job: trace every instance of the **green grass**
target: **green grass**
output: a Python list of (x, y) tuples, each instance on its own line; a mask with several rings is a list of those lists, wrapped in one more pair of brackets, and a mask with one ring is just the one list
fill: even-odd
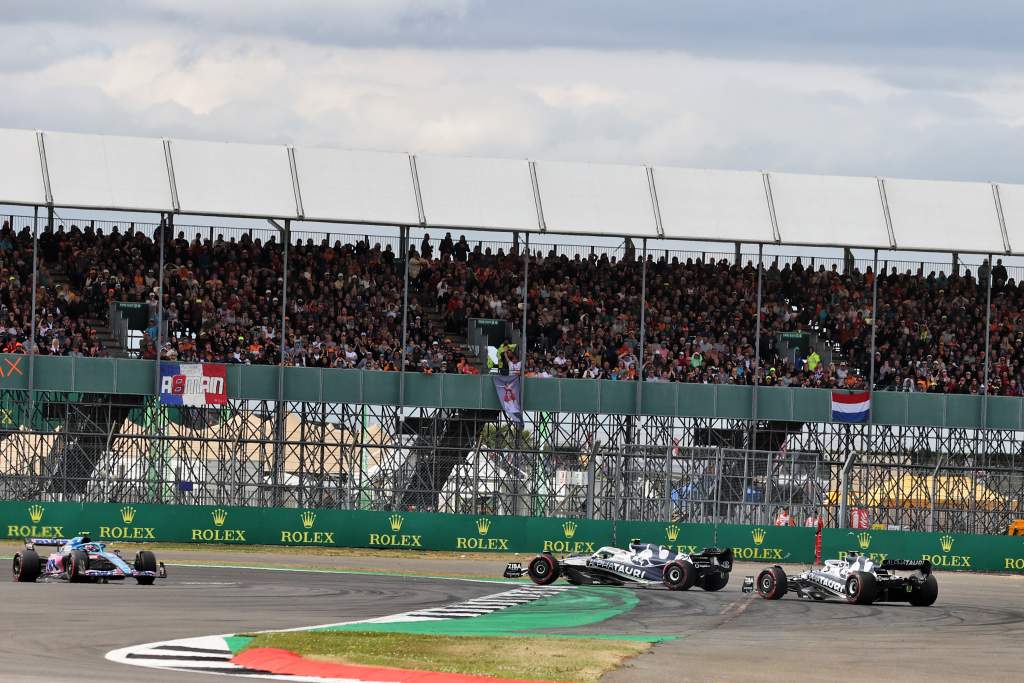
[(533, 638), (446, 636), (369, 632), (302, 632), (257, 633), (247, 646), (285, 649), (310, 658), (332, 662), (522, 679), (592, 683), (627, 659), (648, 650), (652, 645), (647, 642), (582, 638)]

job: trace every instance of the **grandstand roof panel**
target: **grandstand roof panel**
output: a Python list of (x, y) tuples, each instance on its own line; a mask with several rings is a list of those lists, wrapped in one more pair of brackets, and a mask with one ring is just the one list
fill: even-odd
[(875, 178), (870, 178), (770, 173), (770, 183), (778, 228), (783, 243), (841, 247), (892, 248), (878, 183)]
[(466, 228), (483, 228), (528, 231), (539, 231), (539, 224), (529, 164), (526, 160), (463, 158), (417, 155), (416, 163), (426, 222), (430, 225)]
[(659, 237), (646, 168), (641, 166), (609, 165), (538, 161), (535, 165), (545, 224), (548, 232), (603, 234), (640, 237)]
[(72, 134), (68, 133), (46, 133), (44, 138), (51, 190), (56, 205), (71, 207), (121, 209), (161, 212), (173, 211), (172, 197), (163, 143), (160, 139)]
[(680, 239), (695, 239), (769, 243), (776, 242), (762, 174), (757, 172), (747, 172), (656, 167), (654, 171), (654, 179), (665, 237)]
[(297, 212), (287, 147), (279, 146), (173, 140), (171, 146), (175, 182), (181, 212), (186, 213), (273, 218), (297, 218)]
[(991, 185), (986, 183), (885, 179), (885, 190), (896, 244), (899, 249), (951, 251), (971, 253), (1006, 253)]
[(294, 154), (304, 215), (308, 220), (318, 220), (397, 225), (415, 225), (420, 222), (408, 154), (400, 153), (338, 150), (306, 147), (294, 149)]
[(3, 161), (0, 165), (0, 203), (35, 205), (47, 204), (37, 139), (34, 131), (20, 130), (0, 129), (0, 157)]
[(1024, 254), (1024, 185), (1012, 184), (999, 184), (998, 189), (1008, 240), (1013, 254)]

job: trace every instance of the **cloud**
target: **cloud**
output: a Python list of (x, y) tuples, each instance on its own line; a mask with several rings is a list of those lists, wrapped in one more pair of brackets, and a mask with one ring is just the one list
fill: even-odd
[[(793, 43), (804, 49), (780, 49), (766, 28), (761, 44), (750, 27), (726, 27), (729, 4), (697, 13), (695, 23), (722, 29), (702, 38), (672, 10), (657, 27), (652, 15), (605, 5), (573, 24), (572, 3), (528, 3), (514, 18), (506, 6), (467, 0), (289, 3), (255, 2), (238, 11), (216, 2), (149, 0), (113, 15), (109, 3), (73, 3), (61, 14), (37, 2), (13, 14), (13, 57), (0, 60), (0, 88), (6, 95), (0, 126), (488, 156), (963, 179), (1024, 181), (1018, 162), (1024, 102), (1018, 95), (1024, 72), (1015, 53), (994, 68), (969, 37), (956, 42), (933, 27), (896, 52), (917, 57), (887, 64), (855, 57), (875, 42), (876, 19), (843, 30), (825, 22), (819, 10), (802, 17), (789, 1), (779, 5), (780, 16), (823, 32)], [(918, 63), (942, 40), (951, 41), (961, 63)], [(845, 40), (845, 52), (805, 47), (830, 35)], [(894, 22), (910, 22), (910, 13), (893, 9)], [(670, 45), (673, 30), (689, 38)], [(741, 35), (753, 44), (729, 48)], [(533, 27), (536, 39), (516, 37)], [(747, 10), (755, 19), (767, 10)]]

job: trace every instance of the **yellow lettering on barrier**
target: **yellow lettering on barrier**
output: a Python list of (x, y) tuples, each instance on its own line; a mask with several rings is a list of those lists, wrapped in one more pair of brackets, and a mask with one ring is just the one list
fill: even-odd
[(930, 561), (933, 566), (941, 568), (958, 569), (968, 569), (972, 567), (972, 556), (945, 555), (933, 554), (935, 555), (923, 554), (922, 558)]
[(192, 541), (215, 542), (235, 542), (242, 543), (246, 542), (245, 534), (247, 530), (231, 529), (192, 529)]
[(1024, 571), (1024, 558), (1020, 558), (1006, 557), (1004, 560), (1004, 568), (1008, 570)]
[(422, 548), (421, 535), (407, 534), (381, 534), (371, 533), (369, 536), (369, 544), (388, 547)]
[(329, 545), (334, 544), (333, 532), (321, 531), (314, 532), (304, 531), (281, 531), (281, 543), (285, 544), (306, 545)]
[(772, 560), (783, 560), (782, 548), (767, 548), (735, 547), (733, 550), (735, 559)]
[(594, 543), (586, 541), (545, 540), (543, 543), (543, 552), (566, 553), (572, 553), (595, 552)]
[(12, 525), (7, 525), (7, 537), (24, 538), (63, 538), (63, 526), (57, 526)]
[(484, 551), (493, 550), (509, 550), (508, 539), (502, 538), (485, 538), (463, 537), (457, 537), (456, 540), (457, 549)]
[(98, 537), (102, 539), (123, 540), (133, 541), (138, 540), (156, 540), (155, 532), (155, 528), (149, 527), (126, 527), (128, 526), (114, 527), (100, 526)]

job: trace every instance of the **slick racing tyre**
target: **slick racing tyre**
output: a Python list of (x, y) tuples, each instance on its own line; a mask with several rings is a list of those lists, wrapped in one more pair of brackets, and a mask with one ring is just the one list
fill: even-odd
[(918, 586), (915, 586), (909, 597), (909, 601), (912, 606), (931, 606), (936, 601), (938, 593), (937, 581), (933, 575), (929, 574), (924, 579)]
[(549, 554), (543, 554), (534, 558), (528, 566), (528, 575), (535, 584), (540, 585), (548, 585), (557, 580), (560, 574), (557, 561)]
[(768, 600), (777, 600), (783, 597), (786, 593), (788, 589), (788, 579), (783, 569), (777, 566), (773, 566), (762, 570), (758, 575), (755, 582), (756, 589), (759, 595)]
[(685, 591), (692, 587), (696, 582), (697, 576), (695, 567), (689, 562), (682, 562), (677, 560), (668, 563), (664, 566), (663, 573), (663, 582), (670, 590), (679, 591)]
[[(157, 572), (157, 564), (154, 553), (150, 551), (139, 551), (136, 555), (134, 563), (134, 568), (138, 571), (148, 571)], [(148, 576), (146, 577), (135, 577), (139, 585), (151, 585), (155, 582), (155, 577)]]
[(877, 586), (875, 578), (872, 574), (865, 572), (857, 571), (851, 573), (847, 580), (846, 587), (846, 598), (848, 603), (862, 605), (868, 605), (872, 604), (877, 596)]
[(87, 580), (85, 573), (89, 567), (89, 558), (87, 552), (80, 550), (73, 550), (64, 559), (66, 569), (67, 577), (70, 582), (83, 582)]
[(711, 573), (705, 574), (701, 585), (704, 590), (713, 592), (718, 591), (725, 587), (728, 583), (729, 579), (729, 573)]
[(41, 561), (37, 553), (33, 550), (26, 549), (15, 554), (13, 560), (13, 580), (16, 582), (35, 582), (41, 573)]

